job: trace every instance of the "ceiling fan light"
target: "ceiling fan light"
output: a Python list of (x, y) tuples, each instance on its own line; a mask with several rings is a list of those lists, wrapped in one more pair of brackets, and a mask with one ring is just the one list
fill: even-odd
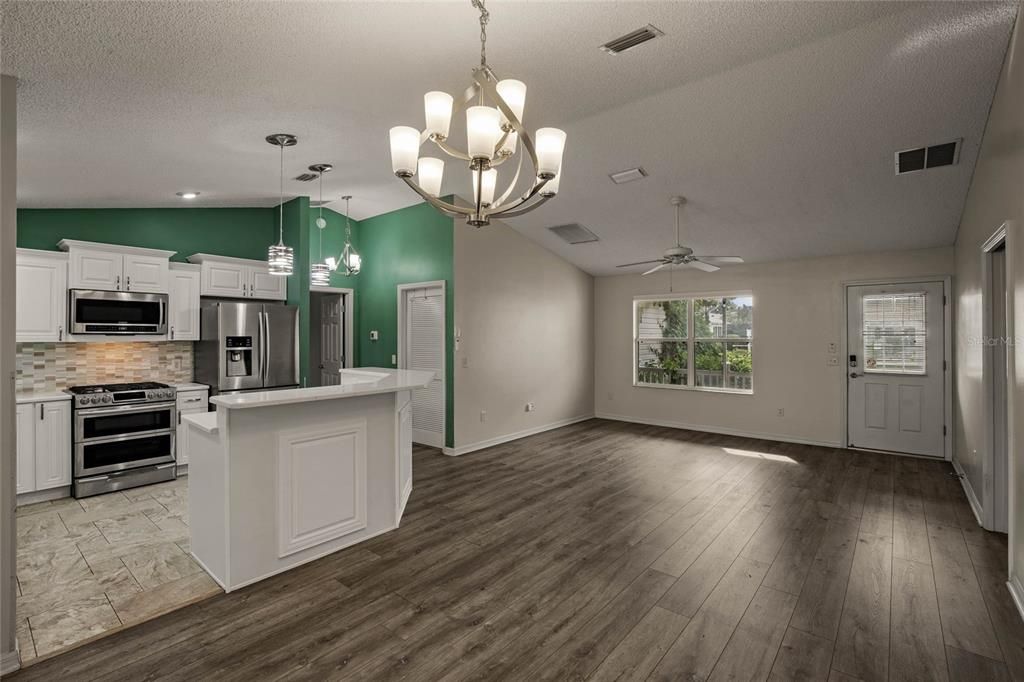
[(453, 107), (453, 97), (447, 93), (439, 91), (426, 92), (424, 99), (426, 132), (441, 140), (447, 139), (449, 133)]
[(418, 162), (417, 176), (421, 188), (430, 195), (436, 197), (440, 195), (444, 169), (444, 161), (433, 157), (421, 157)]
[(420, 133), (414, 128), (406, 126), (397, 126), (390, 129), (389, 133), (391, 149), (392, 165), (394, 174), (403, 177), (412, 177), (416, 171), (420, 142)]
[(497, 169), (489, 169), (485, 171), (474, 171), (474, 187), (473, 189), (474, 203), (477, 203), (477, 190), (476, 175), (481, 174), (480, 180), (481, 188), (482, 205), (487, 206), (493, 203), (497, 180)]
[(502, 134), (501, 125), (501, 115), (497, 108), (478, 105), (466, 109), (468, 155), (474, 159), (492, 159), (498, 142)]
[(560, 169), (566, 138), (566, 132), (556, 128), (541, 128), (536, 131), (535, 139), (537, 160), (537, 173), (539, 177), (557, 175)]
[[(526, 84), (521, 81), (514, 79), (505, 79), (500, 81), (496, 85), (496, 89), (499, 95), (519, 121), (522, 123), (525, 104), (526, 90)], [(509, 122), (503, 112), (501, 118), (502, 125), (507, 125)]]

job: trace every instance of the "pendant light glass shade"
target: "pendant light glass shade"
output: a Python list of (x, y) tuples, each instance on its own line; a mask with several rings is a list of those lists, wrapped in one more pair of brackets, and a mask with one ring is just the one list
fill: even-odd
[(280, 148), (280, 182), (279, 205), (279, 242), (268, 247), (268, 265), (270, 274), (280, 276), (288, 276), (293, 273), (294, 255), (292, 247), (285, 245), (283, 241), (283, 195), (284, 173), (283, 165), (284, 147), (293, 146), (297, 143), (297, 139), (294, 135), (286, 134), (275, 134), (267, 137), (266, 141)]
[(443, 140), (448, 137), (453, 108), (453, 97), (447, 93), (438, 91), (432, 91), (424, 94), (426, 132), (438, 139)]
[(497, 108), (477, 105), (466, 109), (468, 155), (474, 159), (492, 159), (494, 155), (496, 146), (502, 134), (500, 122), (501, 118), (500, 113)]
[(423, 190), (432, 196), (436, 197), (440, 195), (444, 169), (444, 161), (433, 157), (423, 157), (419, 159), (417, 175), (419, 183)]
[(311, 265), (310, 280), (311, 285), (316, 286), (329, 286), (330, 282), (330, 267), (325, 263), (315, 263)]
[[(520, 122), (523, 120), (526, 92), (526, 84), (521, 81), (514, 79), (506, 79), (499, 81), (496, 85), (496, 89), (498, 93), (512, 111), (512, 112)], [(501, 117), (503, 125), (507, 125), (509, 122), (503, 113)]]
[(397, 126), (390, 129), (389, 135), (390, 139), (392, 163), (393, 172), (397, 175), (410, 177), (414, 175), (416, 171), (420, 142), (420, 134), (415, 128), (404, 126)]
[(566, 137), (565, 131), (554, 128), (539, 128), (535, 134), (536, 150), (538, 162), (537, 173), (538, 177), (557, 175), (560, 169)]
[[(482, 172), (482, 177), (480, 179), (482, 203), (485, 207), (493, 203), (497, 179), (497, 169), (490, 169)], [(477, 185), (474, 181), (474, 204), (477, 200)], [(481, 173), (480, 171), (476, 171), (477, 175)]]
[(559, 171), (554, 177), (546, 183), (541, 190), (541, 196), (554, 196), (558, 194), (561, 172)]

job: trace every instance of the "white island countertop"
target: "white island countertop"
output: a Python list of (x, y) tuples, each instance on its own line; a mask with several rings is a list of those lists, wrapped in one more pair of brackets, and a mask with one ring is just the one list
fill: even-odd
[(434, 378), (435, 372), (430, 371), (381, 368), (369, 367), (370, 368), (344, 369), (340, 371), (340, 384), (331, 386), (250, 392), (216, 396), (210, 399), (211, 404), (228, 409), (256, 408), (370, 395), (395, 392), (427, 387)]

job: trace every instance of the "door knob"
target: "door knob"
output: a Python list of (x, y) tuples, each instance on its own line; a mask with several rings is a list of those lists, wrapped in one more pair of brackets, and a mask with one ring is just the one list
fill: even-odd
[(849, 374), (850, 378), (856, 378), (860, 375), (855, 372)]

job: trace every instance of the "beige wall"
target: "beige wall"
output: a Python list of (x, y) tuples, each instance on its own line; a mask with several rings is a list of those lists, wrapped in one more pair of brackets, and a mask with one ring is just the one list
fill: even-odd
[[(455, 452), (460, 452), (475, 445), (587, 416), (593, 412), (593, 277), (499, 222), (477, 230), (456, 220), (454, 241), (455, 321), (458, 337), (454, 368)], [(526, 402), (535, 402), (536, 411), (525, 412)], [(486, 411), (486, 422), (480, 419), (480, 411)]]
[(664, 272), (646, 277), (634, 276), (599, 277), (595, 285), (596, 351), (595, 411), (600, 416), (644, 420), (708, 430), (749, 434), (767, 438), (836, 445), (842, 441), (842, 407), (845, 367), (827, 365), (829, 343), (841, 344), (844, 309), (842, 281), (950, 275), (953, 268), (953, 248), (857, 255), (725, 267), (713, 275), (685, 269), (672, 275), (676, 293), (725, 293), (733, 291), (752, 291), (754, 298), (754, 394), (749, 395), (638, 387), (632, 386), (632, 302), (634, 296), (668, 292), (668, 276)]
[[(1004, 222), (1011, 221), (1007, 242), (1008, 281), (1010, 285), (1015, 338), (1024, 338), (1024, 237), (1020, 234), (1024, 226), (1024, 38), (1019, 17), (999, 82), (957, 238), (955, 299), (958, 312), (956, 322), (956, 390), (955, 419), (957, 435), (954, 457), (963, 468), (978, 498), (983, 495), (982, 460), (986, 454), (987, 416), (984, 412), (982, 381), (982, 346), (975, 340), (982, 334), (982, 287), (980, 247)], [(1015, 452), (1015, 490), (1024, 492), (1024, 451), (1021, 446), (1024, 435), (1024, 353), (1014, 353), (1016, 366), (1010, 377), (1013, 388), (1010, 420), (1016, 435), (1016, 448), (1011, 442), (1011, 452)], [(1019, 532), (1010, 539), (1014, 565), (1024, 567), (1024, 545)], [(1017, 529), (1024, 528), (1024, 505), (1015, 505), (1011, 494), (1011, 533), (1015, 517)]]

